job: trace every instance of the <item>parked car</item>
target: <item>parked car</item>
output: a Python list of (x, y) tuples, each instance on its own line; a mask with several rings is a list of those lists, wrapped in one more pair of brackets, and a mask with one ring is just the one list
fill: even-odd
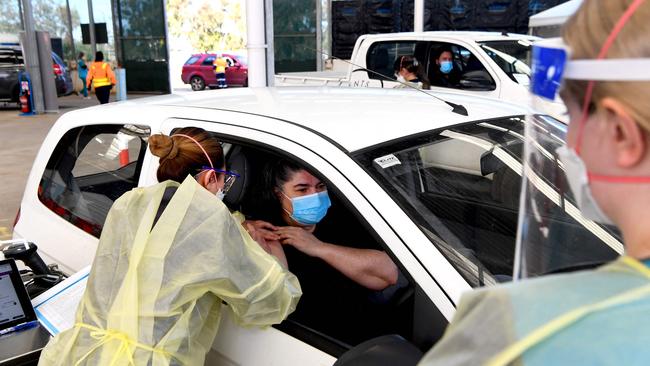
[[(25, 67), (21, 48), (17, 46), (0, 47), (0, 101), (17, 103), (20, 89), (18, 78), (18, 74), (25, 71)], [(58, 96), (68, 95), (74, 92), (72, 81), (68, 69), (62, 59), (56, 53), (52, 52), (52, 60), (53, 74)]]
[[(181, 78), (185, 84), (189, 84), (194, 91), (204, 90), (206, 87), (213, 88), (217, 88), (217, 82), (214, 70), (213, 63), (218, 54), (210, 53), (192, 55), (185, 63), (182, 69)], [(228, 85), (248, 86), (248, 74), (247, 61), (244, 55), (233, 53), (224, 53), (223, 56), (226, 60), (228, 64), (226, 71), (226, 79)]]
[[(46, 263), (56, 262), (69, 274), (91, 264), (108, 210), (116, 199), (134, 187), (155, 185), (158, 160), (147, 148), (149, 135), (159, 133), (172, 134), (180, 127), (197, 126), (210, 131), (223, 142), (228, 168), (242, 174), (223, 201), (233, 210), (248, 213), (252, 193), (262, 189), (256, 184), (266, 161), (284, 157), (307, 167), (325, 181), (334, 207), (351, 218), (338, 231), (361, 230), (373, 241), (367, 245), (389, 254), (407, 282), (384, 302), (389, 315), (375, 320), (386, 327), (382, 334), (343, 320), (323, 330), (289, 316), (286, 321), (265, 330), (238, 327), (226, 312), (206, 365), (333, 365), (344, 353), (354, 360), (356, 347), (343, 340), (351, 328), (361, 329), (370, 345), (381, 351), (391, 352), (381, 336), (396, 333), (422, 353), (438, 340), (452, 316), (462, 293), (473, 288), (512, 279), (521, 177), (526, 108), (492, 99), (441, 93), (436, 96), (465, 107), (467, 115), (443, 102), (411, 90), (383, 89), (285, 87), (233, 89), (191, 94), (162, 96), (88, 108), (64, 114), (53, 126), (44, 141), (32, 167), (14, 229), (14, 238), (26, 238), (38, 244)], [(561, 223), (578, 234), (571, 236), (573, 245), (599, 244), (610, 233), (595, 223), (580, 217)], [(552, 145), (539, 147), (552, 159), (566, 132), (566, 126), (547, 116), (538, 116), (535, 125), (553, 135)], [(345, 311), (365, 304), (346, 298), (337, 298), (339, 311), (323, 305), (297, 305), (310, 321), (334, 310), (346, 320)], [(549, 200), (543, 203), (563, 211), (568, 198), (561, 199), (562, 191), (537, 173)], [(617, 255), (602, 244), (609, 257)], [(128, 150), (129, 163), (124, 162), (124, 150)], [(336, 281), (328, 291), (336, 292)]]

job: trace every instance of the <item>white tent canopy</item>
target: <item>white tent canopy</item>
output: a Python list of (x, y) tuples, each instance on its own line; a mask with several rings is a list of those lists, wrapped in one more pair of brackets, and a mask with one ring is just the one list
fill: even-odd
[(569, 0), (569, 1), (539, 13), (530, 17), (529, 22), (529, 26), (530, 28), (546, 26), (562, 25), (579, 7), (582, 3), (582, 0)]

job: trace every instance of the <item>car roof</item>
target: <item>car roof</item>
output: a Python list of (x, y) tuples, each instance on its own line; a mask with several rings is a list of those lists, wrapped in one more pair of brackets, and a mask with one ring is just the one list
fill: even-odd
[[(430, 96), (415, 90), (398, 89), (325, 87), (304, 87), (250, 88), (234, 88), (226, 90), (205, 91), (138, 99), (122, 103), (112, 103), (113, 107), (128, 106), (139, 108), (146, 106), (173, 106), (170, 118), (183, 116), (183, 109), (196, 108), (233, 111), (265, 116), (285, 121), (312, 131), (334, 142), (348, 152), (352, 152), (399, 138), (431, 130), (473, 121), (526, 114), (526, 108), (494, 99), (447, 93), (434, 93), (444, 99), (466, 106), (468, 116), (453, 113), (450, 106)], [(105, 108), (111, 108), (109, 103)]]
[(407, 32), (383, 34), (364, 35), (365, 39), (391, 39), (395, 38), (400, 39), (404, 38), (425, 40), (430, 39), (446, 39), (450, 41), (454, 41), (460, 40), (480, 42), (485, 41), (496, 41), (517, 40), (521, 39), (530, 40), (538, 40), (542, 38), (529, 35), (521, 34), (493, 32), (469, 31), (429, 31), (427, 32)]

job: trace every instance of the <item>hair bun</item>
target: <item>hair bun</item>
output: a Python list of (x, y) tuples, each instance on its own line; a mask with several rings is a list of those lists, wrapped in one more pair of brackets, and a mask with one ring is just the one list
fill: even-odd
[(178, 144), (175, 143), (173, 138), (169, 136), (162, 134), (156, 134), (149, 137), (149, 148), (152, 154), (162, 159), (171, 159), (175, 158), (178, 154)]

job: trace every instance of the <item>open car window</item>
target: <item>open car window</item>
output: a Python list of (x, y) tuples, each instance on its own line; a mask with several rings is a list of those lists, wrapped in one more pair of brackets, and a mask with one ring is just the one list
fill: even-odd
[[(399, 334), (425, 351), (441, 336), (447, 321), (426, 295), (403, 269), (397, 284), (382, 291), (372, 291), (357, 284), (321, 260), (302, 255), (287, 244), (285, 250), (290, 270), (298, 277), (304, 294), (295, 312), (275, 328), (337, 358), (361, 342), (386, 334)], [(222, 141), (226, 158), (226, 165), (229, 170), (235, 170), (241, 174), (224, 199), (224, 203), (232, 210), (243, 212), (247, 219), (273, 221), (275, 216), (269, 209), (268, 199), (264, 197), (264, 180), (262, 174), (268, 163), (281, 158), (289, 159), (313, 172), (326, 183), (332, 205), (325, 218), (318, 225), (315, 234), (319, 240), (343, 246), (381, 250), (386, 251), (387, 246), (351, 202), (324, 176), (317, 169), (302, 162), (300, 158), (266, 145), (248, 140), (242, 142), (231, 136), (224, 137), (213, 134)], [(400, 269), (398, 258), (391, 257)], [(281, 222), (274, 221), (275, 225), (286, 225)]]
[[(477, 56), (465, 47), (456, 44), (439, 42), (431, 42), (428, 57), (428, 61), (427, 74), (432, 86), (445, 87), (456, 89), (483, 91), (487, 91), (496, 89), (496, 84), (490, 73), (485, 66)], [(452, 55), (453, 68), (448, 74), (444, 75), (440, 70), (440, 65), (436, 62), (442, 50), (450, 51)]]

